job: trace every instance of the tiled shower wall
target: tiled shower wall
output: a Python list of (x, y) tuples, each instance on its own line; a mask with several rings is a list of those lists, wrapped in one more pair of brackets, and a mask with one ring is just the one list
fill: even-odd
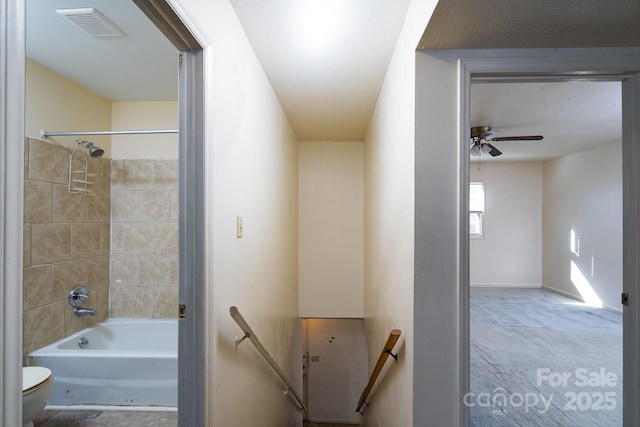
[[(23, 331), (23, 350), (24, 354), (63, 338), (108, 317), (109, 256), (110, 250), (110, 159), (90, 159), (88, 163), (89, 172), (93, 174), (92, 196), (68, 193), (68, 161), (71, 150), (48, 142), (27, 138), (25, 143), (24, 211)], [(85, 308), (97, 308), (97, 316), (74, 317), (73, 309), (68, 303), (68, 293), (77, 284), (84, 284), (90, 292)]]
[(178, 235), (178, 160), (141, 160), (112, 160), (112, 220), (110, 306), (110, 317), (176, 318), (178, 309), (178, 264), (179, 260)]

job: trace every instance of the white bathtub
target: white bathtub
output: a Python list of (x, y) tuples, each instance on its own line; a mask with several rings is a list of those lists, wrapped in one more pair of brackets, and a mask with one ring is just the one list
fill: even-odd
[[(110, 319), (29, 354), (29, 364), (46, 367), (52, 370), (55, 377), (54, 391), (49, 401), (49, 405), (115, 405), (138, 406), (177, 406), (177, 351), (178, 343), (177, 320)], [(88, 344), (83, 348), (79, 348), (78, 341), (83, 337), (89, 340)]]

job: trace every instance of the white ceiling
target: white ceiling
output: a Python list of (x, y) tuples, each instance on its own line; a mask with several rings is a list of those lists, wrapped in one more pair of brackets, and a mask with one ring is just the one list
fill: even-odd
[[(28, 57), (111, 101), (177, 100), (178, 78), (178, 51), (130, 0), (26, 0), (26, 48)], [(57, 13), (55, 9), (85, 8), (94, 7), (124, 32), (124, 36), (115, 38), (94, 38), (78, 29)]]
[[(410, 0), (272, 0), (266, 1), (230, 0), (300, 140), (362, 140), (364, 135)], [(177, 55), (175, 49), (146, 18), (130, 0), (27, 0), (27, 56), (108, 99), (115, 101), (177, 99)], [(54, 11), (58, 8), (69, 8), (94, 7), (119, 27), (127, 35), (122, 38), (93, 39), (75, 28)], [(314, 43), (308, 36), (312, 33), (327, 36), (324, 44)], [(300, 7), (306, 4), (317, 5), (311, 9)]]
[[(391, 55), (410, 0), (314, 0), (323, 6), (307, 16), (300, 8), (303, 0), (230, 0), (300, 140), (363, 140)], [(116, 101), (177, 99), (177, 51), (147, 19), (130, 0), (27, 0), (27, 53), (29, 57), (110, 100)], [(640, 1), (636, 0), (605, 2), (598, 0), (541, 0), (521, 2), (515, 8), (513, 0), (441, 0), (421, 42), (421, 47), (491, 47), (501, 42), (500, 47), (560, 46), (576, 44), (578, 39), (593, 45), (638, 45)], [(561, 83), (473, 84), (472, 125), (486, 125), (501, 130), (501, 136), (542, 133), (546, 138), (538, 143), (503, 142), (494, 144), (505, 153), (499, 159), (512, 160), (553, 156), (601, 142), (619, 139), (619, 98), (619, 84)], [(78, 30), (56, 13), (55, 8), (95, 7), (123, 31), (126, 37), (114, 39), (94, 39)], [(309, 29), (327, 37), (324, 45), (304, 44)], [(548, 148), (550, 154), (543, 154), (536, 149)], [(517, 154), (521, 144), (526, 144), (521, 156)]]
[[(268, 76), (286, 112), (299, 140), (363, 140), (392, 52), (408, 7), (409, 0), (273, 0), (267, 1), (231, 0), (250, 41)], [(310, 39), (314, 33), (321, 36), (326, 31), (330, 32), (322, 44)]]
[[(487, 126), (500, 131), (495, 137), (528, 135), (543, 135), (544, 139), (540, 141), (504, 141), (491, 143), (504, 154), (494, 158), (488, 155), (483, 155), (480, 160), (505, 161), (531, 161), (548, 159), (595, 147), (599, 145), (621, 141), (622, 121), (621, 82), (612, 82), (571, 81), (571, 82), (517, 83), (473, 83), (471, 87), (471, 126)], [(473, 156), (471, 160), (479, 160)]]

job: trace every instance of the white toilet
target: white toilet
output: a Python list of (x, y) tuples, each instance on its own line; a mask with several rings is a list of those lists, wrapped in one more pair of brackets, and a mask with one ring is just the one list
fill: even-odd
[(40, 412), (46, 405), (49, 398), (53, 390), (54, 380), (52, 372), (48, 368), (35, 366), (33, 367), (23, 367), (23, 389), (22, 408), (23, 416), (23, 427), (33, 427), (33, 421)]

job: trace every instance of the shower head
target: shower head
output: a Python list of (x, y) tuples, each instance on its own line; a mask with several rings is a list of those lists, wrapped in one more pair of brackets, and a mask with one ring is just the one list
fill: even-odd
[(99, 158), (103, 156), (104, 154), (104, 150), (98, 147), (94, 146), (93, 142), (77, 139), (76, 142), (78, 144), (84, 144), (88, 150), (92, 158)]
[(99, 158), (103, 156), (104, 154), (104, 150), (98, 147), (94, 146), (92, 142), (88, 142), (86, 145), (90, 153), (90, 156), (94, 158)]

